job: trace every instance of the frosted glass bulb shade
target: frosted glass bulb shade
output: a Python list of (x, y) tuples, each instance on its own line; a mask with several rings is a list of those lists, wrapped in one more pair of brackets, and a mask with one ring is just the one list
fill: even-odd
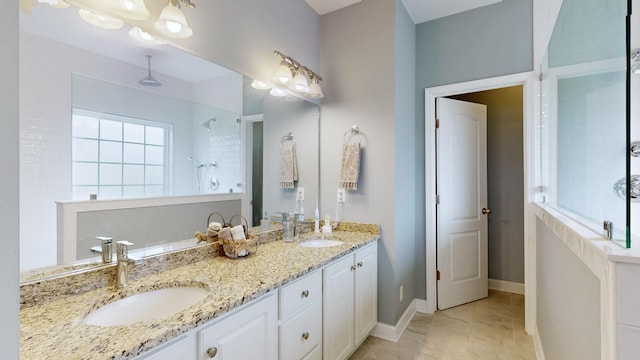
[(309, 90), (306, 92), (306, 96), (307, 96), (311, 98), (323, 98), (324, 96), (322, 92), (321, 86), (317, 80), (313, 80), (309, 86)]
[(637, 63), (632, 64), (631, 68), (631, 72), (634, 74), (640, 74), (640, 62), (635, 62)]
[(255, 89), (262, 90), (266, 90), (271, 88), (268, 84), (262, 81), (258, 80), (253, 80), (251, 84), (251, 87)]
[(136, 26), (133, 26), (128, 33), (130, 37), (136, 40), (146, 44), (153, 45), (161, 45), (165, 44), (164, 42), (155, 38), (151, 35), (140, 28)]
[(189, 38), (193, 33), (187, 22), (186, 18), (183, 12), (175, 6), (168, 4), (162, 11), (158, 19), (155, 23), (154, 26), (156, 30), (165, 35), (175, 38)]
[(306, 77), (303, 75), (301, 71), (298, 71), (294, 77), (293, 77), (291, 85), (289, 85), (289, 88), (295, 91), (300, 92), (306, 92), (310, 89), (309, 88)]
[(278, 88), (272, 88), (270, 91), (270, 93), (272, 96), (281, 97), (288, 95), (286, 94), (288, 93), (283, 90)]
[(80, 9), (79, 14), (82, 19), (95, 26), (105, 29), (121, 29), (124, 25), (124, 21), (116, 18), (98, 13), (85, 9)]
[(283, 60), (280, 65), (276, 71), (274, 75), (274, 80), (276, 83), (284, 85), (289, 83), (292, 79), (292, 74), (290, 69)]
[(149, 18), (150, 14), (143, 0), (118, 0), (116, 1), (111, 1), (110, 3), (112, 8), (110, 9), (114, 15), (130, 20), (145, 20)]

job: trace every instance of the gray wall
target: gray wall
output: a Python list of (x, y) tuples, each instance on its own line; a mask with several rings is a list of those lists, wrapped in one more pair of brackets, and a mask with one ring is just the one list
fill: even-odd
[(533, 70), (533, 27), (532, 0), (504, 0), (498, 3), (427, 22), (417, 25), (417, 84), (420, 89), (430, 87), (529, 71)]
[(579, 359), (583, 360), (594, 359), (600, 359), (601, 330), (600, 317), (600, 282), (578, 257), (543, 223), (537, 218), (536, 223), (536, 319), (541, 341), (544, 346), (545, 358), (549, 360)]
[(366, 0), (349, 7), (321, 16), (321, 74), (325, 79), (323, 91), (325, 95), (322, 105), (321, 148), (321, 215), (326, 212), (335, 213), (336, 195), (340, 170), (343, 133), (353, 125), (357, 125), (366, 137), (366, 144), (362, 152), (360, 180), (357, 191), (347, 191), (341, 218), (353, 221), (380, 223), (382, 239), (379, 243), (378, 292), (378, 318), (381, 323), (395, 324), (399, 302), (395, 268), (397, 264), (395, 230), (395, 209), (397, 205), (395, 197), (395, 141), (396, 137), (395, 114), (395, 1), (381, 0)]
[[(419, 136), (415, 135), (415, 27), (400, 1), (367, 0), (322, 16), (321, 73), (326, 79), (322, 107), (321, 148), (321, 197), (324, 211), (334, 212), (340, 167), (341, 146), (343, 133), (353, 125), (359, 126), (366, 139), (366, 144), (362, 152), (361, 176), (357, 191), (348, 191), (341, 217), (353, 221), (380, 223), (382, 240), (379, 244), (378, 315), (379, 322), (395, 325), (413, 298), (424, 298), (424, 266), (415, 264), (420, 259), (424, 259), (424, 230), (416, 223), (423, 223), (423, 199), (414, 189), (424, 188), (424, 178), (415, 165), (421, 155), (418, 149)], [(399, 288), (404, 288), (404, 301), (400, 302)]]
[(419, 217), (418, 205), (424, 203), (424, 198), (406, 189), (415, 189), (421, 177), (424, 178), (423, 173), (418, 173), (416, 168), (417, 148), (417, 139), (414, 133), (416, 127), (415, 104), (415, 26), (405, 9), (401, 1), (396, 1), (395, 18), (395, 120), (395, 141), (396, 153), (394, 174), (396, 178), (395, 189), (396, 202), (395, 211), (396, 233), (395, 232), (397, 261), (396, 279), (398, 287), (403, 285), (404, 291), (404, 299), (396, 310), (396, 321), (400, 317), (410, 303), (415, 298), (424, 298), (424, 290), (418, 294), (417, 289), (424, 289), (426, 283), (425, 279), (426, 269), (415, 266), (416, 262), (420, 257), (424, 258), (425, 252), (417, 249), (424, 249), (425, 238), (423, 225), (416, 229), (416, 224), (423, 224), (424, 213)]
[(488, 204), (492, 211), (488, 223), (489, 278), (520, 283), (524, 283), (524, 190), (523, 137), (523, 90), (522, 85), (508, 88), (485, 91), (451, 97), (457, 99), (487, 105), (487, 147), (488, 169)]
[(4, 4), (4, 8), (0, 15), (0, 23), (2, 27), (0, 34), (0, 41), (3, 45), (5, 55), (0, 60), (0, 112), (3, 116), (0, 134), (0, 167), (3, 171), (0, 175), (0, 229), (0, 239), (3, 249), (0, 253), (0, 288), (4, 290), (0, 299), (0, 319), (3, 334), (0, 338), (0, 351), (6, 359), (19, 359), (19, 268), (18, 264), (19, 254), (19, 214), (17, 210), (19, 205), (18, 152), (19, 137), (18, 132), (19, 123), (18, 108), (18, 70), (19, 66), (18, 47), (18, 2), (12, 1)]

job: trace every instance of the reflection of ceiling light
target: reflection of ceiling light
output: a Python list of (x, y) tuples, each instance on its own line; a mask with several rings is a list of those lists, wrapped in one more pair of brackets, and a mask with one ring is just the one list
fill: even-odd
[(631, 55), (631, 73), (636, 74), (640, 74), (640, 48), (632, 50)]
[(255, 89), (262, 90), (266, 90), (271, 88), (268, 84), (262, 81), (258, 80), (253, 80), (251, 84), (251, 87)]
[(136, 26), (133, 26), (129, 32), (130, 37), (131, 37), (136, 40), (150, 45), (160, 45), (165, 44), (164, 42), (157, 39), (152, 36), (148, 33), (144, 31), (140, 28)]
[(270, 91), (271, 96), (282, 97), (287, 95), (287, 92), (279, 88), (272, 88)]
[(91, 24), (104, 29), (121, 29), (124, 25), (124, 21), (116, 18), (98, 13), (85, 9), (80, 9), (79, 14), (81, 18)]
[(154, 25), (155, 29), (165, 35), (176, 38), (187, 38), (192, 36), (192, 30), (188, 24), (184, 13), (180, 10), (178, 1), (178, 6), (173, 5), (173, 0), (169, 0), (167, 6), (162, 11), (159, 18)]
[(62, 0), (38, 0), (38, 3), (41, 3), (46, 4), (53, 7), (60, 8), (66, 8), (70, 6), (70, 4)]

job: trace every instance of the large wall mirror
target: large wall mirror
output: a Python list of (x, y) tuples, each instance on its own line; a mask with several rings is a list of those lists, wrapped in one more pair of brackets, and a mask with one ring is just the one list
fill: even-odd
[[(291, 132), (296, 140), (299, 178), (295, 187), (304, 187), (309, 214), (318, 200), (319, 182), (319, 106), (297, 98), (276, 98), (250, 88), (250, 80), (242, 75), (170, 45), (144, 45), (130, 38), (125, 29), (115, 31), (96, 28), (82, 21), (74, 7), (60, 9), (37, 3), (28, 11), (20, 11), (20, 271), (33, 273), (38, 269), (98, 260), (99, 256), (90, 252), (94, 236), (108, 231), (117, 240), (143, 241), (146, 234), (153, 234), (153, 243), (181, 241), (192, 237), (195, 230), (202, 229), (207, 213), (218, 210), (243, 214), (252, 226), (257, 214), (294, 211), (296, 189), (282, 189), (278, 185), (282, 137)], [(169, 222), (178, 230), (171, 232), (141, 228)], [(166, 204), (174, 205), (183, 218), (170, 218)], [(75, 234), (71, 245), (66, 246), (71, 237), (60, 228), (69, 224)], [(73, 209), (61, 223), (62, 208), (68, 205)], [(139, 81), (150, 77), (162, 84), (143, 84)], [(142, 199), (153, 202), (139, 208), (134, 203), (143, 203)], [(124, 214), (125, 221), (118, 220), (119, 213)]]

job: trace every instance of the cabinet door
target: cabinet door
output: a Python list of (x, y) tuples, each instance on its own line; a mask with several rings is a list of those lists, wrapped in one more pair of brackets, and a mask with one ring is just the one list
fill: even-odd
[(154, 349), (152, 353), (148, 355), (141, 355), (134, 359), (143, 360), (171, 360), (180, 359), (187, 360), (196, 359), (196, 339), (195, 332), (191, 332), (178, 338), (176, 340), (164, 345), (161, 345), (158, 349)]
[(248, 306), (200, 331), (199, 332), (199, 359), (204, 360), (208, 359), (223, 360), (277, 360), (277, 298), (276, 294), (267, 296), (256, 303)]
[(377, 242), (356, 252), (355, 257), (356, 270), (355, 273), (355, 328), (356, 344), (360, 343), (366, 338), (377, 323)]
[(354, 278), (355, 266), (353, 262), (353, 256), (349, 255), (326, 267), (323, 271), (323, 355), (325, 360), (344, 359), (353, 351), (355, 345), (354, 318)]

